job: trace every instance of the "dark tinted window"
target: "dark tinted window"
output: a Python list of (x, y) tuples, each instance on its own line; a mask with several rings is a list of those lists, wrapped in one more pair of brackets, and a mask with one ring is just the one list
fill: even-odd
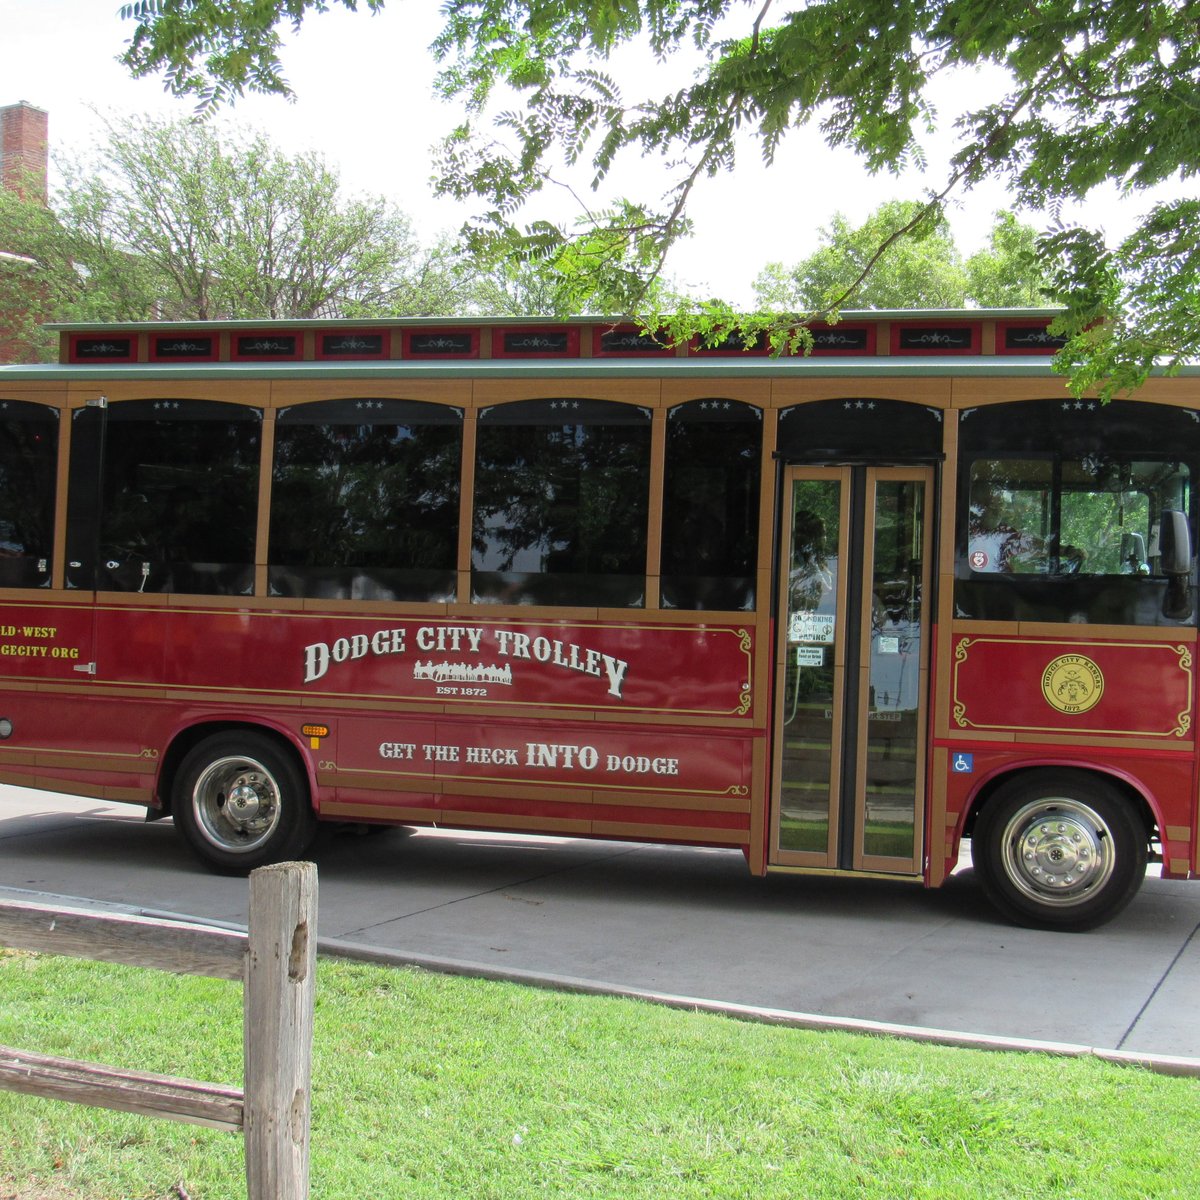
[(286, 409), (279, 414), (275, 438), (269, 556), (269, 583), (274, 594), (364, 599), (447, 600), (455, 597), (462, 432), (462, 411), (438, 405), (396, 400), (363, 399), (320, 402)]
[(778, 454), (787, 462), (932, 462), (941, 458), (943, 419), (938, 410), (914, 403), (866, 397), (823, 401), (795, 405), (779, 411)]
[(52, 549), (60, 417), (58, 411), (43, 405), (16, 401), (0, 401), (0, 586), (15, 587), (49, 586)]
[(565, 399), (498, 406), (481, 412), (478, 426), (472, 542), (472, 594), (476, 601), (520, 604), (641, 606), (644, 602), (651, 421), (648, 410), (606, 401)]
[(1168, 574), (1165, 548), (1173, 513), (1183, 514), (1194, 533), (1193, 490), (1199, 422), (1193, 412), (1140, 402), (1041, 401), (966, 410), (960, 420), (960, 472), (955, 595), (958, 616), (980, 619), (1061, 621), (1148, 625), (1174, 624), (1190, 618), (1194, 608), (1191, 578)]
[(67, 586), (129, 591), (246, 594), (252, 592), (262, 414), (258, 409), (201, 400), (132, 401), (76, 411), (73, 416)]
[(744, 403), (721, 399), (692, 401), (669, 410), (667, 420), (661, 570), (661, 603), (668, 608), (750, 610), (754, 608), (762, 434), (762, 412)]

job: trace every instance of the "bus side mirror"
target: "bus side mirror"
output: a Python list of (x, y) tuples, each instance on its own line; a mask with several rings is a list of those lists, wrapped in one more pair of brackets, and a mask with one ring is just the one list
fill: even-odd
[(1145, 537), (1141, 534), (1134, 532), (1126, 532), (1121, 535), (1120, 550), (1121, 569), (1122, 573), (1138, 575), (1149, 575), (1149, 567), (1146, 557)]
[(1159, 537), (1160, 561), (1160, 573), (1170, 576), (1186, 576), (1191, 574), (1192, 564), (1192, 550), (1190, 530), (1186, 514), (1182, 511), (1167, 509), (1163, 511)]

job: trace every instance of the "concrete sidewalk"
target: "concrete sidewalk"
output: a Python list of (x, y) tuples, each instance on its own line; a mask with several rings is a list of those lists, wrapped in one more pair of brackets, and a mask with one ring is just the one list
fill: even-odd
[[(590, 990), (662, 994), (832, 1020), (1200, 1060), (1200, 885), (1149, 878), (1131, 907), (1107, 927), (1082, 935), (1045, 933), (1008, 926), (986, 905), (969, 868), (936, 892), (886, 882), (805, 877), (752, 878), (738, 852), (533, 837), (394, 830), (365, 836), (327, 831), (311, 853), (320, 870), (320, 937), (369, 956), (574, 986)], [(135, 808), (0, 786), (0, 890), (19, 898), (47, 894), (241, 925), (245, 923), (246, 881), (211, 875), (191, 858), (168, 822), (145, 824)]]

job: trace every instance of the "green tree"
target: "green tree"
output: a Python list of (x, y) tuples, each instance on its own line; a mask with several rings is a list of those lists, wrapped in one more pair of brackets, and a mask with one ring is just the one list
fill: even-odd
[[(445, 259), (422, 251), (406, 216), (383, 198), (345, 197), (337, 174), (317, 154), (284, 155), (262, 133), (245, 133), (195, 121), (167, 122), (134, 117), (111, 126), (99, 162), (68, 173), (64, 199), (74, 225), (98, 237), (101, 228), (127, 255), (148, 266), (154, 278), (156, 312), (167, 318), (303, 318), (324, 315), (358, 316), (393, 311), (428, 312), (429, 273)], [(445, 289), (440, 276), (434, 290)]]
[(78, 279), (60, 227), (51, 212), (38, 203), (25, 201), (14, 192), (0, 188), (0, 246), (5, 248), (0, 255), (0, 355), (6, 361), (35, 361), (50, 357), (52, 339), (41, 330), (41, 324), (56, 313), (66, 311), (68, 301), (78, 288)]
[(346, 197), (337, 174), (317, 154), (284, 155), (262, 133), (224, 131), (209, 123), (129, 118), (109, 125), (102, 146), (87, 160), (61, 163), (63, 180), (48, 208), (0, 192), (0, 243), (10, 254), (0, 261), (0, 311), (10, 315), (17, 357), (45, 357), (53, 343), (38, 327), (45, 321), (347, 317), (444, 314), (472, 306), (479, 273), (448, 236), (427, 248), (418, 241), (406, 216), (386, 199)]
[(964, 264), (967, 276), (967, 294), (971, 301), (981, 307), (1031, 307), (1049, 304), (1057, 300), (1055, 280), (1047, 268), (1046, 260), (1038, 254), (1038, 231), (1031, 225), (1020, 222), (1012, 212), (1002, 211), (996, 214), (987, 247), (968, 257)]
[(20, 362), (54, 357), (58, 336), (42, 328), (47, 321), (100, 321), (143, 318), (153, 315), (153, 290), (149, 265), (124, 254), (114, 243), (110, 231), (91, 204), (91, 199), (86, 190), (64, 197), (61, 207), (50, 208), (0, 189), (0, 244), (9, 252), (0, 257), (0, 339), (6, 343), (9, 356)]
[[(475, 245), (501, 254), (515, 249), (556, 262), (561, 276), (592, 273), (618, 306), (639, 306), (669, 247), (687, 232), (687, 199), (699, 179), (733, 169), (748, 133), (769, 162), (789, 131), (816, 123), (829, 145), (855, 151), (873, 172), (924, 163), (921, 137), (940, 122), (929, 87), (950, 70), (998, 65), (1008, 74), (1007, 94), (975, 102), (968, 85), (956, 124), (960, 140), (948, 176), (928, 195), (925, 218), (935, 223), (948, 196), (990, 177), (1003, 180), (1019, 208), (1047, 212), (1111, 183), (1130, 192), (1195, 175), (1200, 167), (1200, 126), (1195, 119), (1200, 53), (1196, 7), (1187, 0), (1045, 0), (1036, 4), (991, 0), (815, 0), (775, 14), (769, 1), (744, 5), (724, 0), (571, 0), (539, 5), (520, 0), (446, 0), (444, 29), (434, 47), (444, 62), (441, 89), (465, 99), (471, 114), (448, 147), (443, 185), (449, 192), (484, 196), (492, 206), (475, 228)], [(1200, 200), (1157, 203), (1130, 237), (1109, 247), (1101, 230), (1054, 228), (1039, 240), (1039, 251), (1069, 309), (1062, 326), (1075, 336), (1059, 359), (1079, 388), (1097, 384), (1107, 393), (1136, 385), (1163, 355), (1175, 362), (1200, 350)], [(125, 61), (136, 74), (165, 71), (170, 86), (214, 104), (249, 89), (285, 91), (276, 25), (327, 8), (330, 0), (137, 0), (122, 9), (136, 24)], [(549, 223), (516, 224), (521, 204), (543, 188), (554, 155), (588, 165), (602, 182), (626, 147), (661, 155), (677, 175), (661, 203), (617, 202), (598, 212), (586, 232)], [(702, 59), (692, 81), (661, 94), (626, 97), (602, 65), (623, 43), (646, 42), (662, 59), (686, 49)], [(712, 332), (740, 315), (713, 301), (682, 315), (679, 331)], [(476, 133), (501, 85), (517, 89), (523, 102), (496, 118), (508, 145)]]
[(558, 295), (557, 282), (549, 272), (515, 258), (492, 264), (491, 269), (482, 271), (471, 286), (470, 308), (475, 312), (492, 316), (553, 316), (558, 310)]
[[(822, 244), (808, 257), (792, 267), (770, 263), (754, 282), (758, 306), (780, 312), (810, 312), (847, 307), (880, 309), (903, 308), (1013, 307), (1046, 304), (1049, 282), (1042, 275), (1033, 253), (1037, 232), (1004, 212), (997, 214), (988, 246), (964, 260), (945, 217), (932, 221), (923, 217), (923, 204), (912, 201), (889, 201), (879, 207), (862, 225), (854, 226), (840, 213), (818, 234)], [(916, 228), (905, 236), (904, 231), (916, 221)]]
[[(583, 269), (563, 270), (564, 266), (578, 267), (578, 263), (567, 263), (564, 255), (544, 259), (526, 254), (518, 247), (511, 252), (479, 253), (471, 256), (477, 270), (462, 295), (463, 311), (492, 316), (535, 316), (558, 317), (588, 313), (610, 314), (611, 310), (611, 292), (607, 290), (604, 275)], [(654, 296), (656, 307), (674, 309), (686, 302), (671, 281), (656, 280), (645, 293)]]

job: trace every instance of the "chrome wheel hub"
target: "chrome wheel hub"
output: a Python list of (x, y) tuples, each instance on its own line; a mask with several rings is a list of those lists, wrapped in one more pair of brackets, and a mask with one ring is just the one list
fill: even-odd
[(1111, 831), (1096, 812), (1082, 802), (1066, 798), (1044, 798), (1025, 806), (1016, 813), (1006, 827), (1002, 845), (1006, 873), (1019, 890), (1037, 901), (1067, 905), (1079, 903), (1103, 884), (1111, 875), (1115, 861)]
[(225, 801), (225, 815), (237, 823), (244, 826), (253, 825), (264, 805), (264, 798), (260, 791), (262, 779), (252, 774), (236, 780), (227, 793)]
[(210, 764), (198, 777), (192, 793), (192, 805), (198, 827), (210, 842), (223, 850), (243, 852), (257, 849), (271, 836), (279, 820), (279, 788), (273, 777), (261, 764), (245, 758), (222, 758)]

